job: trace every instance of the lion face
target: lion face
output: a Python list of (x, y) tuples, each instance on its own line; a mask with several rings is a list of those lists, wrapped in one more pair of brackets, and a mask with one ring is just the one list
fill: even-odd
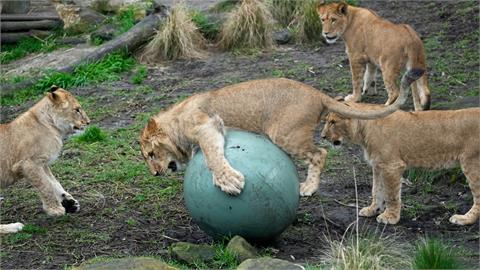
[(344, 3), (332, 3), (327, 5), (321, 3), (317, 8), (317, 12), (321, 20), (322, 24), (322, 34), (328, 43), (331, 44), (335, 43), (343, 34), (347, 26), (347, 9), (348, 5)]
[(323, 139), (326, 139), (332, 143), (335, 147), (339, 147), (343, 143), (344, 137), (348, 135), (350, 128), (351, 124), (351, 120), (347, 118), (343, 118), (337, 114), (333, 113), (329, 113), (326, 118), (326, 121), (323, 129), (321, 135)]
[(90, 123), (90, 120), (85, 112), (77, 100), (72, 94), (65, 90), (56, 86), (52, 86), (48, 97), (53, 105), (52, 107), (54, 120), (55, 123), (58, 128), (68, 134), (70, 133), (74, 133), (83, 131), (86, 126)]
[(152, 118), (143, 130), (140, 139), (141, 149), (142, 155), (148, 166), (151, 173), (156, 176), (163, 174), (168, 170), (175, 171), (181, 169), (181, 164), (186, 161), (187, 155), (174, 143), (172, 141), (166, 133), (156, 121)]

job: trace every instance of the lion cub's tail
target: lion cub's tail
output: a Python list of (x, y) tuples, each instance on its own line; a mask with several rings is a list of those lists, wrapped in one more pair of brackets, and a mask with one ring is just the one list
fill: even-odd
[(388, 115), (394, 112), (399, 109), (401, 105), (403, 105), (408, 97), (409, 93), (409, 88), (412, 83), (418, 79), (424, 74), (425, 70), (421, 69), (411, 69), (406, 71), (402, 77), (401, 82), (400, 88), (400, 93), (398, 97), (395, 102), (381, 109), (373, 110), (361, 110), (354, 108), (348, 106), (343, 103), (337, 101), (330, 97), (326, 96), (324, 101), (324, 105), (326, 106), (329, 111), (337, 113), (349, 118), (370, 119), (380, 118)]

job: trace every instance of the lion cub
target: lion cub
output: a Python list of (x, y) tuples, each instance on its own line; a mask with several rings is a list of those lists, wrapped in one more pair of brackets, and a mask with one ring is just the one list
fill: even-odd
[[(10, 123), (0, 125), (0, 184), (3, 188), (23, 178), (27, 180), (38, 190), (43, 204), (43, 208), (48, 215), (56, 216), (65, 214), (65, 212), (72, 213), (77, 212), (80, 207), (77, 201), (67, 192), (63, 188), (51, 172), (49, 165), (55, 161), (59, 155), (63, 144), (62, 140), (68, 135), (84, 128), (90, 121), (88, 117), (74, 96), (67, 91), (56, 86), (52, 86), (49, 93), (35, 105)], [(23, 224), (18, 223), (0, 225), (0, 233), (14, 233), (22, 230)]]
[[(362, 209), (359, 214), (366, 217), (373, 216), (383, 211), (377, 218), (379, 223), (395, 224), (399, 221), (401, 208), (401, 178), (405, 170), (412, 167), (417, 167), (435, 169), (451, 167), (459, 163), (468, 181), (473, 197), (473, 207), (464, 215), (454, 215), (450, 218), (450, 222), (460, 225), (465, 225), (475, 223), (480, 215), (480, 108), (472, 108), (458, 110), (411, 112), (398, 111), (382, 119), (368, 120), (351, 119), (335, 113), (328, 113), (322, 135), (336, 146), (340, 146), (345, 139), (363, 147), (365, 157), (372, 167), (373, 173), (372, 201), (371, 205)], [(369, 109), (379, 106), (353, 103), (346, 104), (358, 109)]]
[[(399, 89), (396, 82), (402, 69), (416, 70), (414, 69), (426, 70), (425, 54), (423, 44), (416, 31), (407, 24), (395, 24), (379, 16), (369, 9), (351, 6), (345, 3), (335, 3), (325, 4), (323, 0), (316, 9), (322, 22), (322, 33), (328, 43), (335, 43), (341, 36), (345, 42), (347, 55), (349, 59), (352, 76), (353, 94), (346, 96), (345, 101), (359, 101), (362, 93), (376, 93), (375, 76), (377, 69), (381, 70), (385, 86), (388, 93), (388, 98), (386, 105), (391, 104), (398, 97)], [(428, 110), (430, 105), (430, 91), (428, 87), (427, 72), (421, 78), (411, 85), (415, 110)], [(363, 91), (361, 93), (363, 76)]]

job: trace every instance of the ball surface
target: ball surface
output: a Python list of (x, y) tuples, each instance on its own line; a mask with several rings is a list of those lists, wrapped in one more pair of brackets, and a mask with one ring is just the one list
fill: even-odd
[(193, 157), (186, 168), (184, 184), (184, 196), (186, 204), (194, 222), (198, 224), (200, 228), (213, 237), (218, 238), (225, 236), (239, 235), (248, 239), (266, 240), (277, 236), (294, 221), (299, 203), (299, 184), (297, 171), (295, 166), (288, 155), (264, 136), (243, 131), (229, 130), (226, 135), (225, 150), (225, 155), (232, 167), (243, 174), (245, 178), (245, 185), (240, 195), (232, 196), (225, 193), (213, 184), (212, 172), (207, 167), (202, 151), (198, 151)]

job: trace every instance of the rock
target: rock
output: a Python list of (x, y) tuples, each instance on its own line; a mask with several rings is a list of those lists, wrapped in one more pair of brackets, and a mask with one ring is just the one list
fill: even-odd
[(90, 34), (90, 40), (92, 41), (96, 39), (99, 39), (103, 41), (108, 41), (114, 38), (117, 28), (114, 26), (110, 24), (108, 24), (101, 26), (101, 27)]
[(243, 238), (242, 237), (237, 235), (230, 240), (226, 248), (226, 249), (234, 254), (239, 262), (242, 262), (248, 259), (250, 259), (258, 257), (258, 254), (255, 248), (251, 245)]
[(276, 43), (279, 44), (286, 44), (291, 40), (292, 36), (292, 35), (288, 29), (284, 29), (274, 32), (273, 37)]
[(194, 264), (196, 262), (205, 262), (212, 261), (215, 256), (215, 250), (212, 246), (206, 245), (200, 245), (184, 242), (180, 242), (170, 245), (170, 251), (171, 255), (177, 259), (185, 262), (190, 264)]
[(178, 270), (178, 268), (169, 265), (159, 260), (153, 258), (143, 257), (130, 257), (126, 258), (114, 259), (101, 262), (87, 263), (81, 265), (81, 266), (72, 268), (75, 270), (138, 270)]
[(291, 262), (279, 259), (267, 257), (263, 257), (261, 258), (253, 259), (249, 259), (240, 264), (237, 268), (237, 270), (304, 270), (305, 268), (298, 264), (291, 263)]

